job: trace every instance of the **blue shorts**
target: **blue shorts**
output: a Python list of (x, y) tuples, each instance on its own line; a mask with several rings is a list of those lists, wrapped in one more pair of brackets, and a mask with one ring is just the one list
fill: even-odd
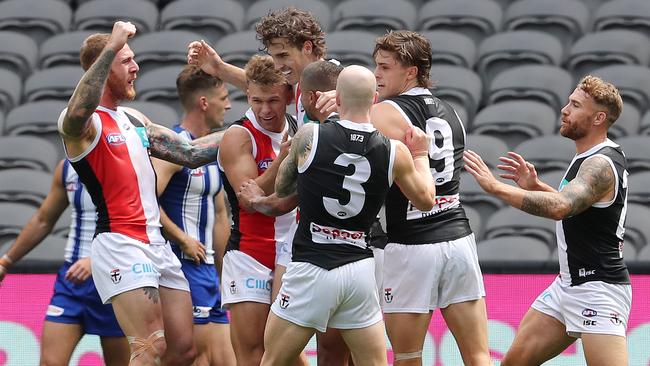
[(75, 284), (65, 279), (66, 272), (73, 263), (69, 262), (65, 262), (59, 270), (54, 287), (54, 293), (47, 311), (46, 317), (46, 321), (68, 324), (80, 324), (85, 334), (91, 334), (101, 336), (122, 336), (124, 335), (118, 323), (111, 304), (104, 305), (101, 300), (93, 282), (92, 277), (80, 284)]
[(193, 307), (193, 316), (194, 324), (220, 323), (225, 324), (229, 323), (226, 312), (222, 309), (220, 289), (220, 280), (214, 265), (202, 263), (199, 266), (190, 260), (181, 259), (182, 269), (189, 283), (191, 296)]

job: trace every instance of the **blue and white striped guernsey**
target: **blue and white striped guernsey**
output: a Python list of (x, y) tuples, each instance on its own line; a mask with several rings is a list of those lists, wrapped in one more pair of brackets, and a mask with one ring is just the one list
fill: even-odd
[(71, 221), (69, 233), (65, 251), (65, 261), (73, 263), (82, 258), (89, 257), (91, 249), (91, 243), (95, 232), (97, 216), (96, 209), (86, 188), (80, 181), (76, 172), (67, 159), (65, 159), (63, 165), (62, 178), (62, 182), (67, 194), (71, 209)]
[[(222, 188), (222, 183), (219, 175), (217, 163), (216, 162), (194, 169), (184, 168), (172, 176), (164, 192), (159, 198), (160, 205), (172, 221), (182, 230), (205, 245), (208, 264), (214, 264), (213, 233), (213, 228), (215, 224), (215, 213), (214, 198)], [(177, 125), (174, 129), (179, 135), (189, 140), (195, 139), (189, 132)], [(185, 258), (183, 253), (179, 250), (177, 243), (170, 242), (175, 253), (181, 253), (181, 258), (191, 260), (191, 258)]]

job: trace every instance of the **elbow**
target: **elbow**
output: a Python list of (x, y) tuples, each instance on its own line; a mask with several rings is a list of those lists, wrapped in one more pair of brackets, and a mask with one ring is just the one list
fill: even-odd
[(423, 211), (428, 211), (432, 210), (435, 204), (435, 193), (428, 190), (424, 190), (417, 196), (421, 198), (413, 203), (418, 210)]

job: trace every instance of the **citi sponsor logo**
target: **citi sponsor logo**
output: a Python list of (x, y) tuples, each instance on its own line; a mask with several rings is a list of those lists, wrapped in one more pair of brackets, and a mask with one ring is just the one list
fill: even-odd
[(271, 280), (257, 279), (252, 277), (250, 277), (245, 280), (245, 284), (246, 288), (252, 289), (263, 290), (271, 291), (271, 289), (272, 285)]
[(191, 169), (190, 171), (190, 175), (194, 177), (200, 177), (204, 175), (205, 173), (205, 169), (202, 167), (198, 167), (200, 168)]
[(111, 133), (106, 136), (106, 140), (108, 144), (116, 146), (119, 145), (126, 143), (126, 138), (120, 133)]
[(582, 311), (582, 315), (586, 317), (593, 317), (597, 316), (597, 311), (592, 309), (586, 308)]
[(158, 273), (158, 272), (151, 263), (136, 263), (132, 265), (132, 272), (136, 274), (138, 274)]
[(270, 158), (266, 158), (258, 162), (258, 169), (262, 171), (264, 171), (268, 169), (273, 161), (274, 160)]

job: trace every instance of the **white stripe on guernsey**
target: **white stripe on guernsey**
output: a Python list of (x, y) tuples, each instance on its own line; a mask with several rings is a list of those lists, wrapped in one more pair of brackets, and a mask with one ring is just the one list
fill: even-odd
[(349, 120), (341, 120), (336, 122), (337, 123), (338, 123), (345, 128), (357, 131), (368, 132), (372, 132), (376, 130), (372, 124), (370, 122), (362, 123), (353, 122)]
[[(230, 128), (239, 128), (245, 130), (249, 136), (249, 137), (251, 141), (252, 149), (252, 155), (254, 158), (257, 154), (257, 146), (255, 142), (254, 138), (251, 132), (245, 127), (240, 125), (234, 124), (229, 127)], [(220, 161), (220, 150), (218, 150), (217, 157), (218, 164), (221, 171), (224, 171), (222, 163)]]
[(610, 201), (604, 202), (598, 202), (593, 204), (592, 207), (599, 208), (605, 208), (611, 206), (614, 202), (618, 194), (618, 174), (614, 163), (611, 158), (603, 154), (594, 154), (583, 161), (583, 164), (588, 160), (592, 159), (594, 157), (600, 157), (605, 159), (609, 164), (613, 172), (614, 176), (614, 184), (615, 190), (614, 195)]
[(394, 174), (393, 170), (394, 166), (394, 161), (396, 157), (397, 143), (397, 141), (391, 139), (390, 142), (390, 151), (388, 169), (388, 180), (389, 186), (392, 186), (394, 179)]
[(567, 247), (566, 240), (564, 234), (562, 220), (558, 220), (556, 223), (556, 230), (557, 248), (560, 270), (561, 284), (564, 286), (571, 286), (571, 277), (569, 269), (568, 258), (566, 251)]
[(126, 143), (132, 165), (136, 175), (140, 195), (140, 199), (146, 220), (146, 229), (149, 240), (151, 244), (165, 244), (166, 240), (162, 237), (160, 229), (161, 227), (159, 209), (156, 193), (156, 180), (152, 165), (147, 150), (142, 144), (140, 137), (135, 130), (134, 126), (121, 108), (116, 111), (103, 108), (103, 110), (107, 111), (116, 122), (119, 129), (122, 134), (126, 139)]
[[(90, 257), (91, 245), (95, 230), (97, 216), (95, 207), (90, 196), (84, 186), (78, 181), (78, 175), (70, 164), (66, 163), (67, 167), (66, 176), (63, 178), (64, 182), (61, 182), (64, 186), (70, 206), (71, 223), (70, 223), (68, 239), (66, 244), (65, 253), (65, 260), (71, 263), (74, 253), (76, 241), (77, 215), (81, 215), (81, 222), (79, 242), (80, 247), (78, 253), (79, 258)], [(82, 189), (80, 203), (80, 207), (76, 207), (74, 198), (77, 191), (67, 191), (66, 182), (76, 182), (79, 184), (78, 189)], [(68, 214), (67, 211), (62, 214)]]

